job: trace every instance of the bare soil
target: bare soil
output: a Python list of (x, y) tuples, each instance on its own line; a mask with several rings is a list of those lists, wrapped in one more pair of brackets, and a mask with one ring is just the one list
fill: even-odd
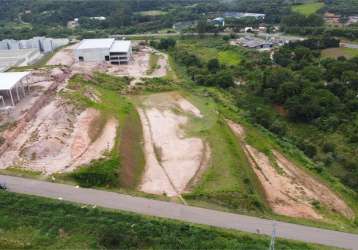
[(315, 204), (322, 204), (334, 212), (338, 212), (348, 218), (353, 218), (353, 211), (347, 206), (343, 200), (326, 186), (298, 167), (276, 150), (272, 150), (274, 163), (268, 156), (249, 145), (245, 143), (245, 132), (243, 127), (231, 121), (227, 121), (233, 132), (237, 135), (241, 142), (244, 150), (265, 192), (268, 202), (275, 213), (293, 217), (299, 217), (313, 219), (323, 219), (323, 215), (315, 208)]
[(47, 65), (55, 65), (72, 66), (75, 62), (73, 51), (73, 49), (79, 44), (75, 44), (64, 48), (57, 52), (47, 63)]
[[(143, 101), (143, 108), (138, 108), (143, 127), (146, 161), (145, 171), (140, 189), (145, 192), (157, 194), (165, 194), (169, 196), (177, 196), (184, 192), (188, 184), (196, 175), (202, 167), (203, 160), (206, 156), (205, 143), (199, 138), (190, 138), (186, 137), (183, 128), (188, 122), (188, 114), (195, 115), (201, 112), (189, 102), (182, 100), (186, 100), (176, 92), (165, 93), (157, 94), (145, 97)], [(186, 110), (181, 109), (181, 103), (185, 103)], [(174, 112), (179, 110), (181, 112)]]

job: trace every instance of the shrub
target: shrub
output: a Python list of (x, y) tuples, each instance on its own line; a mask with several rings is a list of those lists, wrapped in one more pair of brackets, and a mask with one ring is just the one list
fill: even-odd
[(111, 158), (113, 159), (102, 160), (98, 160), (92, 161), (89, 166), (84, 166), (69, 175), (81, 186), (84, 187), (100, 187), (109, 186), (111, 187), (118, 186), (119, 182), (118, 176), (119, 160), (118, 158)]

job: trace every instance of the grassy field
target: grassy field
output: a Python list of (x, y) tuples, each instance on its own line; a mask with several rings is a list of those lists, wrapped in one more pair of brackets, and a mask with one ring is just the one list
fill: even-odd
[[(0, 249), (258, 249), (267, 249), (271, 240), (267, 237), (244, 233), (182, 223), (169, 220), (159, 219), (121, 212), (112, 212), (86, 206), (80, 206), (53, 200), (9, 193), (0, 191)], [(275, 245), (276, 249), (331, 249), (328, 247), (278, 239)]]
[(295, 12), (308, 16), (315, 13), (324, 6), (324, 3), (320, 2), (311, 2), (313, 3), (309, 3), (298, 5), (296, 5), (292, 6), (292, 10)]
[(321, 55), (324, 58), (337, 58), (343, 56), (347, 58), (358, 57), (358, 49), (348, 48), (328, 48), (330, 49), (326, 49), (322, 50)]
[(183, 39), (178, 42), (178, 48), (195, 54), (202, 60), (206, 62), (212, 59), (217, 58), (222, 64), (231, 65), (239, 65), (242, 55), (240, 48), (227, 45), (225, 41), (219, 37), (206, 37), (205, 39), (195, 38), (189, 38)]
[(240, 63), (241, 57), (239, 53), (235, 53), (234, 51), (220, 51), (218, 54), (218, 58), (220, 62), (229, 65), (238, 65)]

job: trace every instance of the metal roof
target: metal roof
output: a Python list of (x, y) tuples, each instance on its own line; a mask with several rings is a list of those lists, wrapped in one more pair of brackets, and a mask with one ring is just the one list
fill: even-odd
[(8, 90), (12, 89), (15, 85), (25, 77), (31, 73), (29, 72), (6, 72), (4, 73), (0, 73), (0, 90)]
[(130, 50), (131, 42), (132, 41), (115, 41), (112, 46), (110, 50), (110, 52), (128, 52)]
[(77, 48), (78, 50), (83, 49), (99, 49), (106, 48), (110, 49), (115, 40), (114, 38), (110, 38), (106, 39), (86, 39), (82, 40), (80, 44)]

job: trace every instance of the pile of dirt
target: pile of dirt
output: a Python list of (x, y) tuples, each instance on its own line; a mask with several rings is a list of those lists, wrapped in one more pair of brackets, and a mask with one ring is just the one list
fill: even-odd
[(315, 219), (324, 219), (317, 209), (317, 207), (322, 204), (334, 212), (340, 213), (349, 219), (354, 216), (353, 212), (345, 203), (342, 199), (323, 184), (307, 173), (298, 167), (276, 150), (272, 150), (272, 160), (265, 154), (259, 151), (253, 147), (245, 143), (245, 132), (243, 127), (231, 121), (227, 121), (228, 125), (240, 140), (243, 148), (265, 192), (266, 198), (273, 211), (279, 214), (296, 217)]
[[(177, 93), (172, 92), (170, 93), (164, 93), (147, 96), (143, 101), (143, 108), (138, 109), (143, 128), (143, 132), (145, 144), (146, 165), (144, 175), (140, 189), (145, 192), (157, 194), (165, 194), (169, 196), (177, 196), (184, 192), (188, 184), (204, 166), (201, 165), (209, 162), (202, 159), (209, 157), (206, 153), (210, 150), (205, 150), (205, 144), (201, 138), (187, 138), (182, 128), (187, 124), (188, 118), (187, 113), (201, 117), (200, 111), (194, 106)], [(174, 108), (176, 110), (180, 109), (182, 113), (174, 112)], [(181, 105), (185, 107), (185, 110), (181, 109)]]

